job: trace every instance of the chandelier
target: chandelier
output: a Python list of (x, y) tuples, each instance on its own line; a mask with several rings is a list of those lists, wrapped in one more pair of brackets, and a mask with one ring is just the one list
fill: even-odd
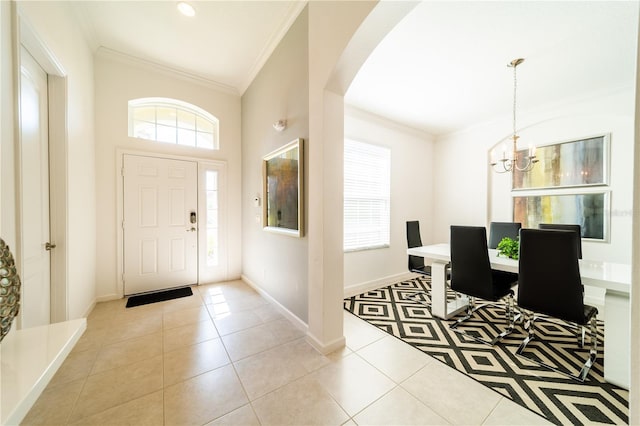
[(496, 173), (503, 173), (513, 171), (518, 171), (527, 172), (531, 170), (539, 160), (535, 157), (536, 150), (535, 146), (531, 146), (528, 151), (528, 155), (518, 158), (517, 141), (519, 137), (516, 132), (516, 97), (517, 83), (516, 70), (517, 66), (524, 62), (523, 57), (510, 62), (507, 66), (513, 68), (513, 120), (512, 151), (509, 157), (505, 144), (503, 144), (502, 154), (502, 158), (498, 160), (494, 160), (492, 153), (491, 165)]

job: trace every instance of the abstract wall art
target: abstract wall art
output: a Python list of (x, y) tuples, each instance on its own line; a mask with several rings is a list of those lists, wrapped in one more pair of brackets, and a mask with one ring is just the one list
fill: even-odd
[[(513, 171), (513, 190), (553, 188), (589, 186), (604, 185), (608, 183), (608, 171), (609, 135), (602, 135), (593, 137), (538, 147), (536, 151), (536, 157), (539, 161), (530, 172)], [(520, 151), (519, 155), (526, 155), (527, 151)]]
[(304, 158), (303, 139), (297, 139), (263, 157), (263, 226), (264, 230), (297, 237), (303, 237), (303, 207), (304, 203), (303, 184), (303, 170)]
[(573, 224), (579, 224), (581, 228), (582, 238), (603, 241), (607, 240), (608, 228), (607, 212), (609, 211), (609, 192), (587, 192), (574, 194), (542, 194), (513, 197), (513, 203), (514, 221), (521, 223), (523, 228), (537, 228), (540, 223)]

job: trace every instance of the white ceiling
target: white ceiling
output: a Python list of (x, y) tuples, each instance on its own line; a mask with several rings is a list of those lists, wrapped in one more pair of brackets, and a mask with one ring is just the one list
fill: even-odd
[(606, 92), (632, 86), (635, 80), (636, 45), (638, 18), (638, 2), (592, 1), (491, 1), (485, 2), (425, 1), (420, 4), (383, 40), (359, 71), (345, 98), (346, 102), (359, 108), (435, 135), (445, 134), (511, 113), (513, 101), (513, 69), (506, 66), (515, 58), (525, 58), (525, 62), (517, 68), (518, 88), (517, 93), (518, 111), (577, 98), (592, 96), (596, 92)]
[(189, 1), (196, 10), (196, 16), (191, 18), (184, 16), (177, 11), (177, 0), (155, 0), (151, 1), (81, 1), (71, 2), (81, 20), (88, 39), (94, 50), (104, 48), (193, 75), (216, 83), (240, 94), (244, 92), (305, 5), (306, 1), (247, 1), (241, 0), (219, 1)]
[[(345, 101), (358, 108), (435, 135), (444, 134), (509, 113), (512, 106), (513, 85), (512, 70), (505, 65), (520, 56), (527, 59), (518, 69), (518, 110), (619, 89), (634, 85), (638, 18), (638, 1), (487, 1), (426, 1), (419, 4), (380, 44), (362, 67), (346, 95)], [(307, 1), (191, 1), (197, 12), (196, 18), (188, 18), (178, 14), (173, 0), (152, 1), (87, 1), (71, 3), (83, 21), (87, 36), (94, 49), (105, 48), (207, 79), (239, 94), (243, 93)]]

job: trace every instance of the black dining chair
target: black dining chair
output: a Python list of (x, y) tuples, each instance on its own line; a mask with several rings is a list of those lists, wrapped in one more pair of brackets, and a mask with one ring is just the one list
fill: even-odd
[[(451, 288), (456, 292), (468, 296), (469, 300), (466, 311), (465, 316), (450, 326), (451, 329), (475, 340), (492, 346), (501, 339), (512, 332), (515, 324), (515, 311), (512, 287), (517, 284), (517, 274), (510, 273), (491, 269), (487, 245), (486, 228), (473, 226), (451, 226), (450, 231), (451, 267)], [(488, 301), (492, 304), (504, 299), (506, 304), (505, 311), (506, 329), (490, 340), (484, 339), (476, 335), (467, 333), (457, 329), (461, 324), (473, 317), (475, 312), (488, 304), (475, 305), (476, 298)]]
[(489, 239), (488, 248), (492, 249), (496, 249), (501, 240), (505, 237), (508, 237), (515, 240), (518, 239), (520, 228), (521, 230), (521, 222), (491, 222), (490, 225)]
[[(520, 237), (518, 305), (523, 314), (526, 337), (515, 353), (538, 364), (582, 382), (584, 381), (597, 357), (597, 308), (584, 304), (583, 293), (578, 260), (578, 253), (573, 231), (528, 229), (521, 229)], [(525, 355), (524, 351), (529, 343), (536, 338), (535, 329), (536, 320), (543, 319), (548, 320), (547, 316), (562, 320), (577, 328), (578, 346), (584, 346), (584, 327), (589, 325), (591, 348), (587, 359), (577, 375), (570, 372)]]
[[(406, 221), (406, 235), (408, 248), (420, 247), (423, 245), (421, 239), (419, 221)], [(431, 276), (431, 266), (425, 265), (423, 257), (408, 255), (408, 267), (409, 271), (425, 275)]]
[(581, 226), (577, 224), (561, 224), (543, 223), (538, 224), (538, 229), (561, 230), (570, 231), (574, 233), (574, 243), (577, 247), (578, 253), (578, 258), (582, 260), (582, 254), (581, 237), (582, 239), (581, 230)]

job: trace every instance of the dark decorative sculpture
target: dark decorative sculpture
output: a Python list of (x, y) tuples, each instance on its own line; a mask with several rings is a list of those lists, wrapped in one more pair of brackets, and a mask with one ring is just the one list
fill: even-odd
[(21, 285), (19, 276), (16, 270), (14, 259), (9, 247), (4, 240), (0, 238), (0, 343), (10, 330), (13, 320), (18, 315), (20, 304), (20, 287)]

